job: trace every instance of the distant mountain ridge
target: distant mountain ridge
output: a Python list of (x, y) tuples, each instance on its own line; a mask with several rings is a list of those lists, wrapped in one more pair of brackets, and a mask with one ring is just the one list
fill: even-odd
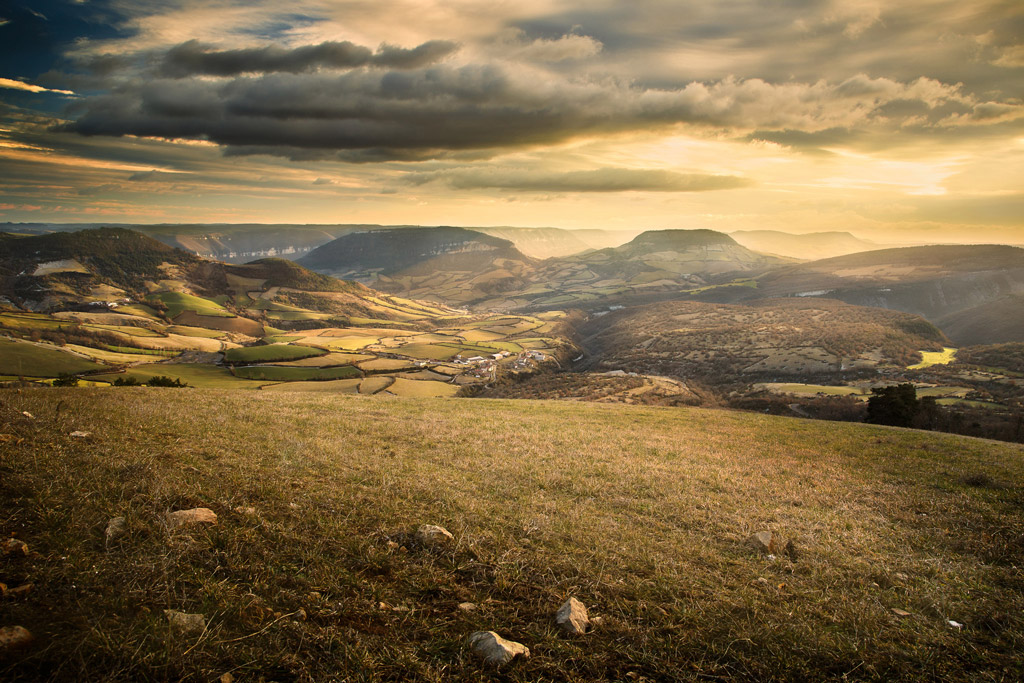
[(741, 230), (728, 233), (740, 244), (755, 251), (804, 260), (822, 259), (882, 248), (878, 244), (859, 238), (848, 232), (834, 231), (795, 234), (774, 230)]

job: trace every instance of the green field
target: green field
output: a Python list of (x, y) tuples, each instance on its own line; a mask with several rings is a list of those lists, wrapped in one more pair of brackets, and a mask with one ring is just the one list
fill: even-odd
[(124, 373), (116, 374), (100, 375), (93, 378), (111, 382), (121, 377), (133, 377), (143, 383), (156, 376), (167, 376), (197, 388), (218, 389), (257, 389), (261, 383), (233, 376), (226, 368), (205, 364), (169, 363), (154, 363), (133, 367)]
[(61, 350), (54, 346), (17, 341), (0, 337), (0, 375), (42, 377), (54, 377), (66, 373), (82, 373), (105, 369), (105, 366)]
[(219, 339), (225, 336), (225, 332), (218, 330), (212, 330), (204, 328), (175, 325), (167, 327), (167, 332), (169, 333), (192, 337), (214, 339)]
[(271, 344), (236, 348), (226, 350), (224, 360), (230, 363), (259, 363), (296, 360), (304, 358), (326, 355), (328, 351), (312, 347), (286, 344)]
[(305, 381), (346, 379), (362, 376), (359, 370), (351, 366), (343, 366), (326, 368), (308, 367), (266, 366), (260, 365), (258, 366), (245, 366), (236, 368), (234, 374), (238, 377), (253, 380), (280, 381)]
[(945, 347), (942, 351), (935, 352), (929, 351), (921, 351), (922, 361), (916, 364), (907, 367), (908, 370), (923, 369), (936, 365), (945, 365), (954, 362), (957, 350), (956, 348)]
[(218, 317), (235, 317), (220, 304), (210, 300), (179, 292), (161, 292), (152, 295), (148, 298), (162, 302), (167, 308), (166, 314), (168, 318), (173, 319), (185, 311), (192, 311), (199, 315)]
[(449, 360), (459, 353), (461, 349), (456, 347), (434, 344), (408, 344), (392, 350), (391, 351), (395, 353), (417, 359), (444, 361)]
[[(530, 401), (405, 399), (290, 392), (277, 387), (264, 392), (113, 388), (6, 391), (0, 404), (5, 535), (14, 530), (36, 555), (4, 562), (6, 583), (34, 582), (30, 594), (2, 602), (3, 624), (21, 624), (36, 634), (37, 643), (0, 661), (0, 678), (13, 683), (44, 680), (216, 680), (229, 670), (236, 681), (616, 681), (1015, 681), (1024, 679), (1023, 513), (1024, 451), (1021, 446), (910, 430), (781, 418), (729, 411)], [(533, 657), (498, 672), (482, 666), (465, 647), (469, 633), (492, 629), (529, 647)], [(569, 638), (558, 633), (553, 614), (568, 595), (579, 598), (602, 623), (585, 636)], [(217, 526), (168, 530), (167, 511), (206, 506), (218, 515)], [(165, 608), (205, 615), (207, 630), (178, 636), (167, 627)], [(424, 547), (412, 534), (422, 524), (441, 524), (456, 537), (450, 546)], [(779, 545), (769, 557), (748, 545), (749, 536), (764, 529), (775, 533)], [(104, 548), (104, 528), (113, 515), (125, 516), (128, 534)], [(90, 431), (91, 439), (69, 439), (71, 429)]]

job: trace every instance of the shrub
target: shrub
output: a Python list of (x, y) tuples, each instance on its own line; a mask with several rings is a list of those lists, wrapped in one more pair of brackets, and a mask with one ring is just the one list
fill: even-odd
[(167, 376), (159, 375), (151, 378), (146, 382), (146, 386), (155, 387), (165, 387), (180, 388), (187, 387), (188, 383), (182, 383), (180, 379), (173, 379)]

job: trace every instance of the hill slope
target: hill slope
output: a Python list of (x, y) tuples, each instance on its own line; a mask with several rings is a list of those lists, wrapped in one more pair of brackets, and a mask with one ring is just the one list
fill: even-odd
[[(970, 320), (970, 310), (989, 305), (1008, 296), (1024, 294), (1024, 248), (998, 245), (941, 245), (879, 250), (810, 262), (779, 269), (759, 278), (757, 296), (825, 296), (855, 304), (900, 310), (921, 315), (938, 324), (956, 314), (964, 314)], [(949, 335), (957, 343), (991, 343), (1010, 340), (1001, 335), (989, 336), (984, 329), (974, 329), (970, 335), (959, 334), (960, 326), (952, 325)], [(979, 309), (976, 320), (985, 320), (984, 309)]]
[(689, 302), (668, 302), (629, 308), (591, 319), (581, 332), (589, 337), (586, 343), (598, 368), (699, 379), (718, 384), (764, 375), (780, 377), (836, 376), (851, 370), (874, 370), (884, 366), (905, 366), (920, 361), (919, 350), (938, 351), (948, 341), (938, 329), (918, 316), (888, 310), (854, 306), (828, 299), (783, 299), (758, 301), (746, 306)]
[[(4, 536), (14, 530), (36, 555), (1, 560), (9, 587), (33, 582), (31, 593), (2, 602), (3, 623), (28, 627), (37, 643), (0, 662), (0, 678), (11, 681), (77, 678), (81, 680), (214, 680), (230, 670), (237, 680), (410, 680), (495, 681), (748, 680), (1015, 680), (1024, 676), (1024, 597), (1017, 568), (1024, 562), (1020, 500), (1024, 463), (1021, 447), (901, 430), (799, 421), (730, 412), (530, 402), (402, 400), (182, 390), (44, 390), (3, 394), (0, 452)], [(464, 647), (470, 632), (492, 629), (531, 648), (532, 657), (501, 673), (483, 668)], [(604, 621), (585, 637), (565, 638), (553, 626), (554, 611), (571, 594)], [(163, 520), (167, 511), (207, 506), (219, 516), (217, 526), (170, 530)], [(416, 542), (411, 532), (422, 524), (441, 524), (455, 535), (455, 544), (431, 549)], [(203, 633), (175, 634), (167, 626), (166, 609), (204, 615)], [(770, 529), (781, 549), (769, 558), (746, 544), (750, 534)], [(104, 548), (104, 529), (111, 517), (124, 516), (127, 532)], [(71, 430), (90, 431), (91, 438), (69, 438)]]

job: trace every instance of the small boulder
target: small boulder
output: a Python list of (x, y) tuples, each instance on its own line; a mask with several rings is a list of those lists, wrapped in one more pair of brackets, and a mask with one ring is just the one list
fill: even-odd
[(183, 635), (198, 634), (203, 632), (206, 627), (206, 622), (205, 617), (201, 614), (188, 614), (180, 611), (167, 609), (169, 610), (163, 610), (172, 631)]
[(124, 517), (118, 516), (109, 520), (105, 530), (105, 546), (109, 549), (111, 545), (123, 537), (127, 532), (127, 523)]
[(469, 602), (461, 602), (457, 607), (458, 610), (462, 612), (470, 612), (475, 611), (479, 608), (475, 603)]
[(7, 555), (19, 557), (27, 557), (29, 554), (29, 546), (24, 542), (14, 538), (9, 538), (4, 540), (2, 547), (3, 555)]
[(219, 683), (234, 683), (235, 678), (232, 674), (228, 672), (229, 673), (225, 673), (218, 679)]
[(198, 524), (204, 524), (217, 525), (217, 515), (211, 510), (207, 508), (192, 508), (194, 509), (182, 510), (169, 513), (166, 518), (169, 528), (174, 529), (183, 526)]
[(760, 553), (767, 554), (773, 554), (775, 551), (775, 544), (773, 534), (769, 531), (761, 531), (754, 534), (748, 538), (747, 543)]
[(590, 620), (585, 605), (574, 597), (569, 597), (558, 610), (556, 614), (556, 621), (564, 632), (575, 635), (586, 633), (590, 625)]
[(455, 542), (454, 536), (446, 529), (442, 527), (434, 525), (422, 525), (417, 530), (415, 534), (415, 538), (421, 545), (429, 547), (444, 545)]
[(32, 642), (34, 638), (30, 631), (21, 626), (0, 627), (0, 653), (20, 648), (27, 645)]
[(506, 640), (493, 631), (481, 632), (472, 633), (469, 638), (469, 643), (475, 654), (487, 664), (495, 666), (500, 666), (510, 662), (517, 657), (529, 658), (530, 654), (529, 649), (520, 643)]

